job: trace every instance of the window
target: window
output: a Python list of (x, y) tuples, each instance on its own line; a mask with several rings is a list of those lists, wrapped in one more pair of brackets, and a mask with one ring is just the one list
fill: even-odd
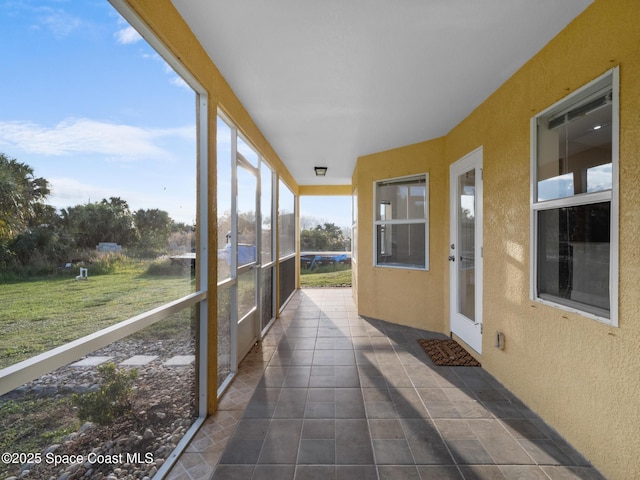
[(295, 208), (295, 195), (281, 179), (279, 182), (279, 203), (278, 208), (279, 238), (280, 242), (279, 249), (279, 258), (281, 259), (295, 253), (296, 249), (296, 242), (295, 233), (296, 229)]
[(618, 70), (613, 69), (532, 119), (532, 282), (532, 299), (567, 310), (574, 311), (609, 324), (617, 325), (617, 163), (618, 141)]
[(428, 173), (413, 176), (384, 180), (375, 183), (375, 210), (374, 214), (375, 232), (375, 266), (408, 268), (428, 270)]
[(282, 180), (280, 180), (278, 189), (280, 197), (278, 208), (278, 225), (280, 233), (280, 259), (296, 253), (296, 200), (293, 193)]
[[(71, 369), (74, 383), (100, 374), (100, 367), (112, 367), (135, 351), (157, 358), (153, 373), (132, 357), (125, 368), (139, 371), (132, 388), (139, 400), (157, 390), (171, 400), (162, 411), (170, 418), (181, 417), (181, 428), (172, 439), (173, 446), (160, 453), (156, 477), (165, 477), (183, 449), (204, 421), (207, 410), (207, 378), (201, 374), (209, 347), (201, 330), (207, 323), (207, 228), (207, 209), (200, 192), (208, 192), (208, 152), (198, 145), (208, 145), (207, 93), (124, 1), (112, 1), (124, 18), (108, 7), (96, 9), (80, 1), (46, 6), (48, 14), (93, 28), (68, 28), (62, 33), (27, 2), (11, 5), (11, 25), (3, 25), (3, 34), (15, 40), (17, 48), (3, 51), (3, 58), (12, 65), (11, 80), (2, 84), (0, 176), (6, 177), (5, 156), (16, 159), (15, 178), (9, 178), (8, 185), (18, 184), (22, 210), (9, 238), (0, 238), (2, 256), (0, 276), (11, 281), (3, 282), (0, 345), (0, 397), (11, 398), (23, 421), (12, 426), (10, 436), (1, 435), (0, 444), (39, 452), (76, 428), (76, 422), (69, 414), (73, 401), (72, 389), (60, 389), (52, 400), (24, 394), (48, 377), (65, 382)], [(116, 441), (121, 434), (122, 419), (101, 415), (109, 423), (86, 432), (88, 442)], [(54, 427), (27, 428), (43, 412), (59, 421)], [(83, 356), (87, 360), (110, 359), (97, 369), (69, 367)], [(166, 430), (150, 416), (144, 422), (155, 433), (149, 442), (157, 442)], [(21, 467), (2, 464), (0, 477), (18, 475)], [(134, 401), (130, 414), (142, 419), (144, 402)], [(47, 75), (33, 75), (48, 57), (57, 59), (47, 66)], [(100, 466), (100, 475), (112, 476), (116, 463)], [(40, 479), (50, 476), (33, 464), (31, 475)], [(171, 386), (162, 377), (176, 375), (175, 362), (182, 363)], [(149, 469), (142, 466), (138, 471), (150, 476)], [(88, 415), (110, 413), (96, 409)]]
[(263, 161), (260, 165), (261, 179), (261, 263), (264, 266), (270, 264), (274, 259), (273, 251), (274, 247), (274, 231), (272, 227), (273, 209), (274, 174), (270, 167)]
[(295, 254), (296, 250), (296, 196), (281, 179), (278, 183), (278, 226), (279, 248), (279, 304), (282, 309), (296, 289), (297, 262)]
[[(0, 203), (13, 205), (20, 210), (2, 208), (0, 223), (12, 226), (6, 231), (0, 227), (0, 275), (3, 280), (0, 322), (9, 321), (16, 325), (0, 334), (0, 368), (4, 368), (200, 291), (196, 278), (198, 175), (196, 92), (172, 69), (171, 64), (182, 74), (186, 73), (151, 34), (131, 45), (117, 42), (117, 33), (136, 31), (113, 8), (93, 9), (79, 2), (56, 6), (56, 14), (97, 26), (92, 35), (82, 29), (69, 29), (64, 41), (44, 23), (36, 29), (32, 5), (14, 4), (11, 25), (5, 25), (2, 34), (16, 40), (16, 50), (3, 49), (3, 60), (13, 65), (11, 81), (2, 84), (2, 108), (0, 114), (0, 177), (4, 178)], [(101, 285), (71, 295), (62, 280), (73, 280), (82, 273), (86, 285)], [(43, 58), (56, 58), (46, 76), (34, 75), (32, 70)], [(99, 88), (99, 98), (86, 102)], [(33, 321), (42, 320), (34, 330)], [(8, 168), (14, 158), (15, 168)]]

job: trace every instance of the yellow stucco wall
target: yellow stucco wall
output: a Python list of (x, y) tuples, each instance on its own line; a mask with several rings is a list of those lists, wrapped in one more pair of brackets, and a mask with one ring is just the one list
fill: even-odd
[[(359, 189), (359, 226), (358, 307), (360, 314), (448, 333), (448, 270), (443, 260), (448, 253), (448, 166), (479, 146), (484, 146), (484, 307), (483, 366), (551, 424), (609, 479), (628, 480), (640, 476), (640, 269), (640, 114), (640, 4), (635, 0), (596, 0), (592, 5), (472, 113), (442, 139), (360, 158), (353, 178)], [(531, 117), (618, 64), (620, 68), (620, 213), (619, 329), (529, 300), (530, 264), (530, 121)], [(415, 172), (430, 170), (430, 241), (431, 273), (394, 271), (372, 267), (372, 180)], [(506, 348), (502, 351), (493, 347), (495, 331), (505, 332)]]
[[(640, 313), (640, 258), (637, 245), (640, 226), (640, 161), (640, 121), (638, 95), (640, 87), (640, 5), (635, 0), (621, 1), (599, 0), (589, 8), (446, 137), (447, 163), (452, 162), (477, 145), (484, 145), (484, 318), (483, 365), (562, 434), (610, 479), (628, 479), (640, 474), (640, 463), (637, 454), (640, 449)], [(619, 329), (529, 300), (530, 211), (529, 207), (530, 117), (616, 65), (620, 65), (620, 218)], [(498, 329), (506, 335), (506, 349), (502, 351), (493, 348), (493, 334)]]
[[(440, 226), (444, 224), (445, 206), (441, 199), (446, 196), (446, 170), (443, 162), (444, 150), (444, 139), (434, 140), (359, 158), (352, 182), (357, 187), (358, 195), (357, 269), (354, 273), (358, 287), (357, 296), (357, 306), (359, 314), (402, 324), (432, 330), (443, 331), (445, 323), (443, 301), (444, 290), (443, 277), (446, 260), (440, 256), (444, 246)], [(423, 271), (373, 266), (373, 190), (375, 181), (425, 172), (429, 173), (429, 215), (430, 271)]]

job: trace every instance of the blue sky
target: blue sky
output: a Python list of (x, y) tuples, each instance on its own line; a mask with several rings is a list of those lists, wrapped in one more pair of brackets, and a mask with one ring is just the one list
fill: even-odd
[(301, 228), (307, 228), (310, 226), (305, 223), (306, 217), (311, 217), (321, 223), (333, 223), (340, 227), (346, 227), (351, 228), (352, 224), (352, 198), (348, 196), (327, 197), (303, 196), (300, 198), (301, 222)]
[(195, 218), (195, 135), (195, 94), (121, 17), (107, 1), (10, 1), (0, 2), (0, 58), (3, 74), (0, 81), (0, 152), (31, 166), (36, 176), (44, 177), (51, 183), (52, 193), (47, 202), (61, 208), (115, 196), (128, 200), (130, 208), (160, 208), (168, 211), (174, 220), (192, 223)]
[[(36, 176), (46, 178), (53, 188), (48, 202), (60, 209), (117, 195), (127, 201), (132, 209), (159, 208), (167, 211), (175, 221), (194, 223), (196, 208), (196, 152), (195, 93), (129, 25), (106, 0), (6, 0), (0, 3), (0, 146), (0, 152), (31, 166)], [(302, 200), (302, 215), (312, 216), (344, 226), (350, 226), (351, 207), (349, 198), (308, 198)]]

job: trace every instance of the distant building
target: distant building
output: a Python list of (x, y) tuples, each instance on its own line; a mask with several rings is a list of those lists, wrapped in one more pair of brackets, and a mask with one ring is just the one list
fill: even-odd
[(122, 250), (122, 246), (112, 242), (101, 242), (96, 246), (96, 250), (99, 252), (121, 252)]

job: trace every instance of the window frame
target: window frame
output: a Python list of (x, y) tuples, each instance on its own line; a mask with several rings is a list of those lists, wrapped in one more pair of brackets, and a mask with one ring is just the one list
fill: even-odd
[(165, 478), (207, 418), (210, 391), (208, 383), (209, 322), (208, 317), (208, 304), (210, 292), (207, 226), (210, 212), (206, 208), (209, 190), (208, 173), (211, 160), (208, 147), (210, 141), (208, 108), (209, 96), (206, 89), (190, 73), (128, 4), (125, 0), (110, 0), (113, 7), (146, 41), (153, 50), (186, 82), (196, 95), (195, 112), (197, 139), (195, 192), (197, 223), (197, 261), (196, 291), (177, 299), (167, 299), (166, 303), (74, 340), (0, 370), (0, 395), (5, 393), (92, 353), (101, 348), (112, 344), (176, 314), (192, 308), (196, 309), (198, 328), (194, 335), (197, 344), (195, 391), (198, 417), (185, 429), (184, 434), (155, 475), (159, 478)]
[[(429, 207), (430, 203), (429, 196), (429, 172), (420, 173), (376, 180), (373, 183), (373, 265), (374, 267), (424, 271), (430, 271), (429, 252)], [(415, 265), (386, 263), (378, 263), (378, 226), (383, 225), (419, 225), (424, 223), (425, 233), (425, 242), (424, 246), (425, 254), (425, 262), (424, 267)], [(425, 187), (425, 199), (424, 218), (410, 219), (378, 220), (378, 188), (379, 184), (407, 181), (413, 179), (423, 179)]]
[[(265, 193), (261, 187), (261, 198), (260, 223), (262, 228), (264, 218), (268, 215), (270, 218), (270, 236), (269, 234), (270, 243), (269, 247), (270, 253), (269, 261), (265, 261), (263, 257), (264, 251), (264, 244), (261, 249), (260, 263), (263, 269), (273, 266), (277, 263), (276, 245), (277, 245), (276, 237), (277, 229), (273, 223), (277, 224), (277, 209), (276, 200), (277, 178), (276, 172), (264, 158), (260, 156), (260, 172), (261, 186), (269, 184), (270, 203), (267, 211), (261, 207), (263, 206), (262, 198)], [(265, 181), (268, 174), (268, 182)]]
[[(614, 67), (537, 114), (531, 118), (530, 129), (530, 240), (530, 301), (542, 304), (579, 315), (614, 327), (618, 326), (619, 216), (619, 146), (620, 142), (619, 127), (619, 67)], [(610, 202), (609, 291), (609, 316), (600, 315), (580, 306), (578, 302), (568, 305), (541, 297), (538, 291), (538, 211), (555, 210), (567, 207), (575, 207), (604, 202)], [(582, 101), (603, 87), (604, 83), (610, 83), (612, 96), (611, 166), (612, 172), (611, 189), (593, 192), (580, 193), (569, 196), (538, 201), (538, 120), (542, 117), (558, 112), (566, 111), (573, 105)]]
[[(297, 195), (280, 176), (277, 183), (277, 221), (278, 237), (277, 260), (281, 262), (297, 255), (297, 246), (296, 233), (298, 228), (297, 201)], [(293, 216), (293, 236), (288, 238), (293, 240), (293, 251), (283, 251), (283, 241), (284, 229), (281, 221), (283, 216), (282, 211), (282, 205), (281, 201), (283, 196), (281, 192), (289, 192), (293, 201), (293, 210), (291, 213)]]

